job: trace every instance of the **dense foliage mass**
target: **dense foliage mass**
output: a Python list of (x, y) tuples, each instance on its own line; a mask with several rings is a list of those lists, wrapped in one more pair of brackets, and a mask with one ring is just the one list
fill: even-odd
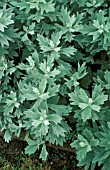
[(71, 147), (76, 147), (77, 158), (79, 162), (77, 166), (85, 166), (85, 170), (89, 169), (94, 170), (96, 165), (102, 165), (102, 170), (109, 170), (110, 160), (110, 8), (109, 10), (110, 1), (104, 0), (55, 0), (1, 0), (0, 3), (0, 132), (5, 131), (4, 138), (7, 143), (12, 139), (12, 134), (19, 136), (22, 130), (26, 130), (26, 135), (25, 140), (29, 143), (25, 150), (27, 154), (31, 154), (41, 147), (40, 159), (41, 157), (44, 161), (47, 157), (46, 142), (63, 146), (64, 142), (71, 141)]

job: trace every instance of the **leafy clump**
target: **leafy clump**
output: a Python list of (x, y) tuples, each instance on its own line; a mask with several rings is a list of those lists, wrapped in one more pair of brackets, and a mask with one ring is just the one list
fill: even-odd
[(19, 137), (22, 131), (26, 132), (25, 140), (27, 141), (28, 145), (24, 151), (28, 154), (33, 154), (37, 149), (41, 149), (41, 155), (38, 157), (46, 161), (48, 154), (46, 147), (46, 143), (63, 146), (66, 141), (70, 140), (71, 146), (76, 148), (77, 159), (79, 160), (78, 166), (84, 166), (86, 170), (91, 169), (95, 169), (96, 165), (101, 166), (103, 170), (109, 170), (109, 166), (110, 156), (109, 152), (110, 144), (109, 139), (110, 141), (110, 117), (109, 113), (110, 107), (110, 31), (109, 7), (110, 3), (108, 0), (88, 0), (78, 1), (74, 0), (68, 1), (58, 0), (54, 1), (44, 0), (31, 0), (33, 1), (25, 0), (14, 1), (6, 0), (0, 3), (0, 87), (0, 131), (4, 133), (4, 138), (7, 143), (12, 139), (12, 135)]

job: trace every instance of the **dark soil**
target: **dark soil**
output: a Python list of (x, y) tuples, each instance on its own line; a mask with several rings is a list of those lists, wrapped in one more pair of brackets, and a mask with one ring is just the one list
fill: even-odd
[(83, 168), (79, 168), (76, 166), (77, 162), (74, 153), (66, 152), (61, 151), (56, 149), (50, 148), (47, 149), (49, 154), (48, 159), (47, 161), (43, 161), (40, 159), (39, 158), (39, 154), (40, 152), (38, 151), (34, 154), (30, 156), (24, 154), (24, 148), (26, 147), (27, 143), (22, 141), (14, 140), (13, 140), (9, 143), (5, 143), (3, 139), (1, 137), (0, 139), (0, 170), (6, 169), (5, 167), (6, 163), (7, 163), (9, 167), (8, 170), (11, 170), (11, 167), (15, 167), (19, 170), (20, 168), (24, 169), (39, 170), (83, 170)]

